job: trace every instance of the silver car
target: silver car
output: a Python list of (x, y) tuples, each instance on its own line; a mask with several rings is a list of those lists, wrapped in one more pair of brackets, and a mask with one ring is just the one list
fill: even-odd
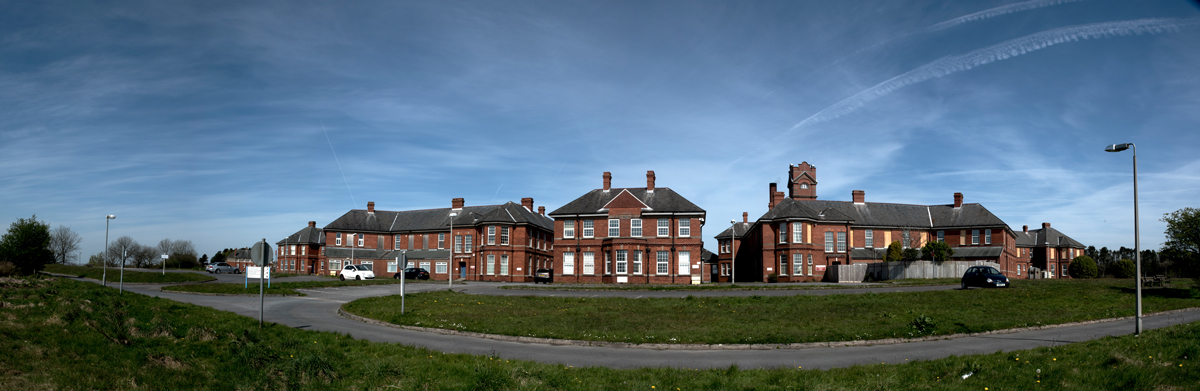
[(240, 273), (240, 269), (223, 262), (216, 263), (210, 264), (205, 268), (210, 273), (214, 273), (218, 274), (225, 273), (232, 273), (236, 274)]

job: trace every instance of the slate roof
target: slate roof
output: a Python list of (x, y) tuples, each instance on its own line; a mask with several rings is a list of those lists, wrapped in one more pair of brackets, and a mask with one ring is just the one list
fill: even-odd
[(701, 261), (704, 263), (718, 263), (718, 255), (706, 249), (702, 248), (701, 257)]
[(1042, 246), (1053, 247), (1087, 248), (1083, 244), (1071, 238), (1052, 227), (1046, 228), (1016, 232), (1017, 239), (1016, 244), (1019, 247), (1038, 247)]
[[(953, 247), (954, 253), (950, 259), (975, 258), (997, 258), (1003, 253), (1003, 247), (999, 246), (987, 246), (983, 247)], [(856, 260), (873, 259), (881, 260), (885, 257), (887, 248), (855, 248), (850, 251), (851, 258)]]
[(612, 188), (607, 191), (600, 189), (593, 190), (548, 214), (552, 216), (590, 214), (604, 213), (603, 207), (623, 191), (627, 191), (650, 208), (649, 212), (686, 213), (692, 212), (704, 213), (705, 211), (669, 188), (659, 187), (650, 192), (645, 188)]
[(919, 205), (884, 203), (856, 203), (848, 201), (808, 200), (799, 200), (786, 198), (761, 217), (760, 220), (774, 220), (798, 218), (819, 221), (848, 221), (857, 226), (877, 227), (938, 228), (1007, 226), (1004, 222), (981, 205), (976, 203), (963, 204), (961, 208), (955, 208), (951, 205)]
[(733, 229), (737, 232), (735, 234), (737, 238), (742, 238), (747, 233), (751, 230), (755, 223), (751, 222), (737, 222), (739, 223), (732, 224), (730, 228), (726, 228), (725, 230), (713, 237), (713, 238), (717, 239), (730, 238), (730, 230)]
[(276, 243), (277, 245), (300, 244), (314, 244), (325, 245), (325, 236), (322, 229), (308, 226)]
[(394, 260), (403, 252), (409, 260), (420, 259), (449, 259), (450, 253), (448, 249), (442, 250), (409, 250), (405, 251), (397, 250), (382, 250), (357, 248), (343, 247), (326, 247), (326, 257), (331, 258), (379, 259), (386, 260)]
[[(450, 208), (403, 211), (390, 211), (376, 210), (372, 213), (362, 209), (351, 210), (324, 227), (324, 230), (375, 232), (412, 232), (445, 230), (449, 228), (450, 220), (449, 214)], [(464, 207), (454, 219), (454, 226), (470, 226), (484, 222), (486, 217), (487, 222), (507, 222), (517, 224), (526, 223), (538, 226), (549, 230), (553, 230), (553, 219), (527, 210), (519, 204), (509, 202), (503, 205), (475, 206)]]

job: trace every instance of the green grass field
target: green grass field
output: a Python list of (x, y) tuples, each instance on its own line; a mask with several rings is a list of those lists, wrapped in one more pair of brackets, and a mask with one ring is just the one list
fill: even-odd
[[(124, 270), (124, 283), (166, 283), (189, 282), (202, 282), (216, 280), (213, 277), (199, 273), (164, 273), (144, 272)], [(103, 268), (71, 265), (50, 264), (45, 266), (45, 272), (102, 280), (105, 273)], [(111, 283), (121, 281), (121, 269), (109, 267), (107, 271), (107, 281)]]
[(764, 370), (659, 368), (620, 370), (601, 368), (576, 368), (485, 356), (446, 354), (394, 344), (363, 342), (335, 333), (307, 331), (268, 323), (260, 332), (256, 320), (222, 311), (129, 293), (119, 297), (115, 290), (92, 283), (50, 278), (20, 279), (0, 278), (0, 369), (0, 389), (213, 390), (617, 390), (875, 390), (904, 389), (991, 390), (1019, 389), (1090, 390), (1193, 390), (1200, 384), (1200, 323), (1149, 331), (1139, 337), (1125, 336), (1050, 348), (920, 361), (899, 365), (868, 365), (823, 371), (789, 367)]
[(524, 290), (570, 291), (742, 291), (765, 290), (802, 290), (825, 289), (850, 289), (875, 287), (917, 286), (940, 285), (958, 285), (962, 279), (952, 278), (941, 279), (915, 279), (895, 280), (865, 284), (833, 284), (823, 285), (801, 284), (744, 284), (740, 285), (720, 284), (685, 285), (653, 285), (631, 284), (627, 285), (597, 284), (513, 285), (501, 286), (500, 289)]
[[(365, 298), (343, 305), (351, 313), (396, 324), (516, 336), (633, 343), (774, 344), (902, 338), (988, 331), (1127, 316), (1134, 315), (1134, 296), (1130, 280), (1104, 280), (1044, 280), (1022, 281), (1007, 289), (981, 289), (894, 293), (811, 296), (768, 296), (649, 299), (485, 296), (441, 291), (407, 295), (407, 314), (399, 315), (399, 296)], [(1200, 306), (1200, 298), (1187, 288), (1144, 289), (1143, 311), (1153, 312)]]

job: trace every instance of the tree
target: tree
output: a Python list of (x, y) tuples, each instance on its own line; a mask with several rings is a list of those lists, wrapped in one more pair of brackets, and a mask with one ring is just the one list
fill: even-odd
[(198, 262), (200, 265), (204, 265), (208, 263), (208, 258), (207, 254), (203, 254), (198, 260)]
[(1073, 278), (1081, 279), (1082, 278), (1095, 278), (1099, 272), (1095, 261), (1090, 256), (1082, 255), (1073, 259), (1068, 268), (1069, 275)]
[(140, 245), (135, 240), (128, 236), (121, 236), (108, 245), (108, 258), (109, 266), (118, 266), (133, 259), (136, 251)]
[(30, 275), (43, 269), (45, 264), (53, 263), (55, 258), (50, 246), (50, 226), (37, 220), (35, 214), (29, 219), (20, 219), (16, 222), (12, 223), (8, 231), (0, 240), (0, 262), (6, 262), (12, 264), (19, 273), (26, 275)]
[(1176, 269), (1184, 272), (1189, 277), (1200, 277), (1197, 271), (1200, 270), (1200, 234), (1200, 209), (1188, 207), (1164, 215), (1161, 220), (1167, 224), (1167, 228), (1164, 232), (1167, 240), (1164, 244), (1163, 251), (1171, 251), (1173, 263)]
[(1113, 268), (1114, 269), (1112, 274), (1117, 278), (1133, 278), (1136, 273), (1136, 266), (1132, 260), (1128, 259), (1122, 259), (1116, 263)]
[(104, 260), (104, 255), (103, 251), (97, 253), (90, 256), (86, 265), (90, 267), (102, 267)]
[(913, 248), (908, 248), (903, 250), (902, 257), (903, 262), (914, 262), (921, 259), (921, 254), (919, 249)]
[(50, 247), (54, 254), (56, 263), (65, 264), (72, 263), (78, 259), (79, 244), (82, 242), (82, 238), (76, 233), (66, 226), (61, 225), (52, 230), (50, 234)]
[(214, 256), (210, 259), (210, 263), (214, 263), (225, 262), (226, 258), (224, 251), (220, 252), (218, 252), (214, 254)]
[(157, 264), (160, 259), (160, 254), (155, 247), (140, 244), (133, 247), (131, 253), (133, 260), (133, 266), (139, 268), (148, 268)]
[(903, 260), (903, 255), (902, 244), (898, 241), (893, 241), (888, 247), (885, 257), (885, 261), (890, 262), (898, 262)]
[(949, 260), (954, 253), (954, 250), (949, 245), (942, 241), (938, 241), (934, 240), (926, 243), (922, 250), (925, 259), (929, 259), (938, 262), (943, 262)]

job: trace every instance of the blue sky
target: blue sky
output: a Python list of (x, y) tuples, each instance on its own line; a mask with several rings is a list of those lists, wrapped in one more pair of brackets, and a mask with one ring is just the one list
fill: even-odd
[(0, 214), (4, 224), (33, 215), (53, 226), (66, 225), (83, 235), (83, 258), (104, 248), (105, 215), (115, 213), (110, 238), (126, 235), (150, 245), (164, 238), (192, 240), (200, 253), (282, 239), (314, 219), (320, 226), (372, 200), (383, 210), (439, 208), (462, 196), (468, 205), (497, 204), (530, 196), (550, 211), (601, 185), (601, 172), (611, 171), (615, 187), (645, 187), (645, 170), (655, 170), (659, 187), (670, 187), (707, 210), (706, 242), (745, 210), (754, 218), (766, 212), (768, 182), (786, 183), (787, 165), (806, 161), (818, 167), (819, 198), (849, 201), (851, 190), (864, 190), (869, 202), (947, 204), (955, 191), (987, 207), (1015, 230), (1047, 222), (1088, 246), (1133, 247), (1132, 153), (1103, 153), (1106, 144), (1132, 142), (1138, 145), (1142, 248), (1158, 248), (1163, 240), (1161, 214), (1200, 204), (1200, 8), (1187, 0), (881, 1), (556, 1), (359, 2), (3, 2), (0, 23)]

